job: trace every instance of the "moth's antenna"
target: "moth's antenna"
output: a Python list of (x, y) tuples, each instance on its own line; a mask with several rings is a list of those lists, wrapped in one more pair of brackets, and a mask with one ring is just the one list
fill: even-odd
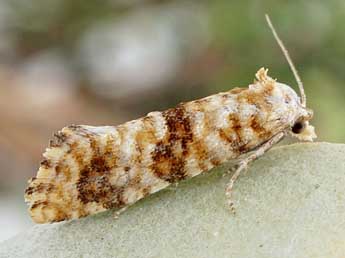
[(296, 68), (292, 61), (288, 52), (283, 43), (279, 37), (268, 15), (266, 14), (265, 16), (268, 24), (275, 38), (285, 57), (293, 73), (299, 88), (301, 97), (301, 105), (304, 107), (306, 107), (306, 96), (304, 90), (303, 84), (300, 77), (299, 76)]

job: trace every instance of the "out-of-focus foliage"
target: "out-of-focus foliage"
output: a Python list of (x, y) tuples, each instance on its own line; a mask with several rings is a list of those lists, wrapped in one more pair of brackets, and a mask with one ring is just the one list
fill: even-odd
[[(213, 1), (105, 0), (101, 1), (61, 0), (0, 0), (0, 185), (0, 205), (14, 199), (19, 200), (20, 205), (6, 205), (13, 208), (0, 212), (0, 221), (5, 221), (12, 217), (10, 228), (23, 226), (29, 220), (24, 210), (22, 194), (27, 179), (35, 174), (41, 155), (52, 133), (69, 124), (116, 124), (135, 118), (153, 110), (162, 110), (178, 103), (251, 83), (258, 68), (266, 66), (273, 77), (296, 88), (296, 84), (290, 71), (265, 22), (264, 14), (269, 13), (279, 33), (287, 46), (305, 84), (309, 105), (315, 112), (314, 124), (321, 141), (345, 141), (344, 105), (345, 91), (345, 55), (343, 25), (345, 21), (345, 2), (340, 0), (320, 1), (235, 1), (217, 0)], [(18, 218), (11, 216), (19, 213)]]

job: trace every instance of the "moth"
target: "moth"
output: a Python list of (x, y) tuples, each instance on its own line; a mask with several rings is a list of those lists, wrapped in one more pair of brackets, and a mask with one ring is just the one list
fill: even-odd
[(231, 194), (234, 183), (242, 171), (246, 169), (248, 164), (262, 155), (285, 136), (290, 135), (304, 141), (311, 141), (316, 137), (313, 126), (308, 124), (314, 113), (306, 107), (306, 98), (303, 85), (287, 51), (278, 36), (268, 16), (266, 16), (267, 22), (286, 58), (295, 77), (300, 90), (300, 96), (288, 85), (280, 83), (268, 76), (266, 69), (262, 68), (256, 73), (256, 80), (246, 88), (237, 88), (201, 99), (179, 104), (175, 107), (162, 112), (152, 112), (141, 118), (116, 126), (102, 126), (72, 125), (64, 128), (57, 133), (46, 150), (36, 177), (29, 180), (29, 185), (25, 192), (25, 200), (29, 205), (29, 211), (32, 218), (36, 223), (49, 223), (83, 217), (113, 208), (124, 208), (151, 194), (156, 192), (176, 182), (193, 177), (231, 160), (239, 159), (240, 161), (226, 188), (226, 194), (229, 205), (233, 208)]

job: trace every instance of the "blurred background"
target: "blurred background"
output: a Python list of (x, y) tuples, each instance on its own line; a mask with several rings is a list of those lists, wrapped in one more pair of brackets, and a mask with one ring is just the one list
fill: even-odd
[(305, 84), (309, 107), (315, 110), (314, 122), (320, 141), (345, 142), (345, 87), (345, 35), (343, 25), (345, 21), (345, 0), (315, 1), (262, 1), (258, 0), (244, 1), (215, 0), (211, 1), (143, 0), (105, 0), (101, 1), (69, 0), (0, 0), (0, 241), (8, 238), (32, 225), (23, 198), (23, 194), (28, 178), (35, 175), (43, 152), (53, 132), (69, 124), (114, 125), (145, 115), (148, 111), (163, 110), (180, 102), (202, 97), (238, 86), (246, 86), (253, 81), (255, 72), (262, 66), (269, 68), (271, 76), (296, 88), (296, 84), (286, 62), (265, 22), (264, 14), (269, 13), (278, 31), (290, 52)]

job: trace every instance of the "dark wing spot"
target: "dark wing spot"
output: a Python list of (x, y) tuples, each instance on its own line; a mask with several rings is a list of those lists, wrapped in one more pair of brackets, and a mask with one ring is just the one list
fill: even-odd
[(101, 156), (94, 156), (90, 163), (90, 165), (85, 167), (80, 173), (80, 177), (77, 184), (78, 193), (78, 197), (82, 203), (86, 204), (92, 202), (101, 203), (106, 209), (115, 207), (119, 208), (124, 206), (125, 204), (122, 200), (122, 195), (124, 191), (124, 187), (116, 187), (111, 184), (109, 180), (109, 172), (111, 168), (107, 166), (105, 159)]
[(231, 126), (232, 131), (234, 132), (236, 136), (236, 140), (237, 142), (241, 142), (242, 141), (241, 136), (242, 138), (241, 134), (242, 128), (241, 124), (240, 119), (236, 113), (232, 113), (229, 115), (229, 119)]
[(233, 141), (226, 133), (223, 129), (219, 129), (218, 131), (220, 138), (224, 140), (225, 142), (232, 143)]
[(47, 193), (53, 190), (54, 189), (54, 185), (50, 183), (39, 183), (39, 184), (35, 186), (31, 186), (29, 187), (25, 190), (25, 194), (30, 195), (36, 192), (39, 193), (43, 193), (43, 192)]
[(261, 125), (260, 121), (257, 116), (252, 116), (250, 122), (250, 126), (255, 133), (260, 137), (264, 134), (266, 134), (266, 129)]
[(35, 202), (35, 203), (31, 205), (30, 209), (32, 210), (38, 208), (39, 206), (43, 206), (44, 207), (48, 205), (48, 202), (46, 201), (39, 201)]
[(231, 113), (229, 116), (229, 120), (231, 125), (231, 130), (235, 136), (233, 140), (232, 138), (231, 144), (232, 150), (237, 153), (240, 154), (244, 153), (248, 151), (247, 142), (244, 141), (242, 137), (242, 133), (243, 129), (239, 116), (235, 113)]
[(189, 153), (189, 143), (194, 142), (190, 119), (182, 103), (175, 108), (170, 109), (162, 113), (163, 117), (165, 118), (167, 129), (167, 133), (164, 139), (156, 144), (155, 150), (151, 153), (153, 161), (152, 169), (157, 177), (158, 177), (169, 182), (175, 182), (186, 178), (185, 161)]
[(25, 194), (30, 195), (33, 193), (35, 188), (33, 187), (29, 187), (25, 190)]
[(50, 147), (61, 147), (64, 142), (66, 142), (67, 136), (66, 134), (60, 131), (56, 133), (54, 133), (54, 139), (50, 141), (49, 146)]
[(52, 167), (51, 161), (47, 159), (44, 159), (40, 162), (40, 166), (46, 169), (48, 169)]

